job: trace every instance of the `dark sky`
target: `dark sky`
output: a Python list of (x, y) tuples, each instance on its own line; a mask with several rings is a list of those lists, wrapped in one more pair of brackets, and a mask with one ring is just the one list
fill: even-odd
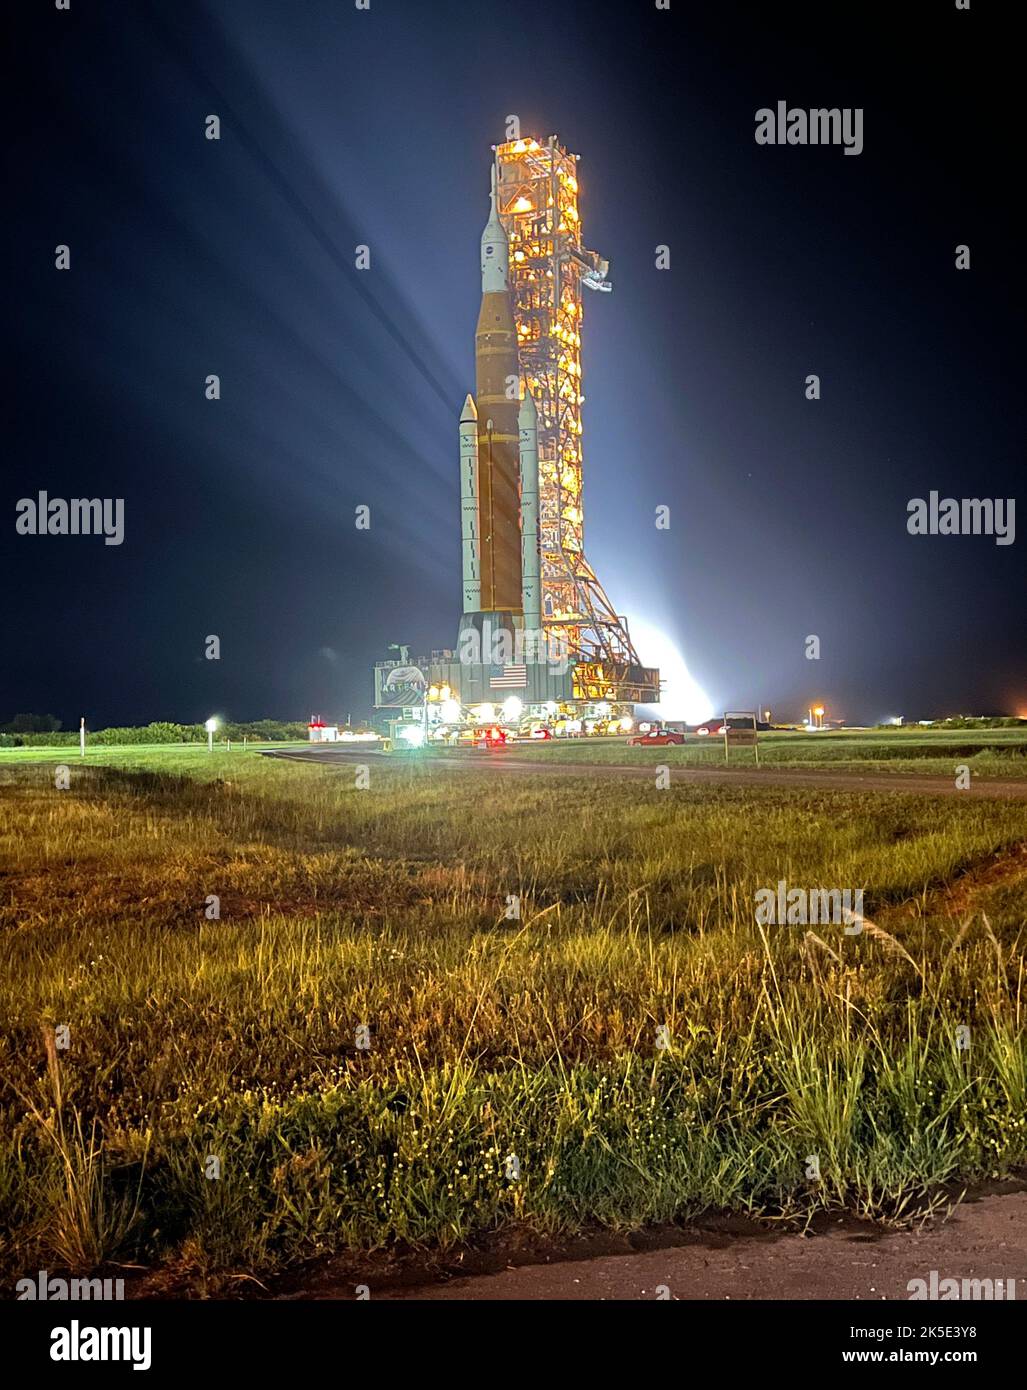
[[(342, 0), (73, 0), (69, 14), (37, 0), (16, 15), (8, 199), (15, 355), (0, 567), (5, 603), (0, 720), (27, 709), (97, 726), (162, 718), (358, 716), (371, 705), (370, 666), (392, 640), (422, 651), (454, 644), (460, 600), (456, 417), (473, 379), (473, 341), (490, 152), (511, 112), (539, 139), (554, 132), (579, 155), (586, 242), (609, 258), (614, 294), (588, 297), (584, 335), (586, 546), (615, 605), (677, 645), (714, 708), (769, 703), (777, 717), (796, 717), (817, 697), (849, 720), (1027, 710), (1023, 547), (982, 536), (910, 537), (905, 507), (913, 496), (1016, 497), (1023, 474), (1022, 225), (1013, 219), (1023, 174), (1019, 58), (1007, 5), (819, 3), (755, 4), (572, 0), (374, 0), (368, 13)], [(755, 144), (755, 110), (777, 104), (864, 108), (864, 152)], [(15, 534), (16, 502), (43, 489), (52, 497), (124, 497), (125, 541)], [(56, 244), (71, 246), (71, 271), (54, 270)], [(971, 271), (953, 269), (958, 243), (971, 246)], [(371, 531), (355, 530), (356, 505), (371, 505)], [(203, 138), (208, 113), (221, 116), (221, 141)], [(356, 244), (371, 246), (371, 270), (354, 269)], [(807, 374), (821, 376), (822, 400), (805, 400)], [(221, 661), (203, 659), (209, 633), (221, 637)], [(205, 400), (207, 374), (220, 375), (222, 400)], [(820, 636), (822, 660), (805, 660), (806, 635)], [(670, 271), (653, 267), (658, 244), (671, 247)], [(653, 526), (658, 504), (671, 507), (670, 531)]]

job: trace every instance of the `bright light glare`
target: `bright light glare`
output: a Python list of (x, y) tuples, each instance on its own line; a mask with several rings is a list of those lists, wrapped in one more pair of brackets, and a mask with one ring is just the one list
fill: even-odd
[(422, 728), (414, 725), (409, 725), (400, 729), (399, 736), (405, 741), (416, 747), (422, 745), (424, 738), (424, 732)]
[(214, 732), (217, 728), (217, 719), (214, 717), (209, 717), (205, 723), (205, 729), (209, 732)]
[(632, 617), (629, 631), (643, 665), (659, 667), (663, 687), (658, 708), (661, 717), (692, 723), (700, 723), (712, 717), (716, 711), (713, 701), (691, 676), (684, 659), (673, 638), (656, 627)]
[(523, 702), (516, 696), (512, 695), (503, 702), (502, 709), (502, 715), (504, 720), (509, 721), (515, 721), (520, 718), (523, 711)]
[(461, 715), (461, 707), (458, 701), (449, 698), (442, 703), (440, 712), (443, 720), (447, 723), (454, 723), (459, 722)]

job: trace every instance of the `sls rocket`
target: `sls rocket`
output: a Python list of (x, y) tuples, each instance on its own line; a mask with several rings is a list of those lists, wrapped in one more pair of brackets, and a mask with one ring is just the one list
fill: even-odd
[(493, 165), (490, 215), (481, 239), (482, 298), (476, 333), (476, 399), (467, 395), (459, 420), (463, 612), (522, 615), (525, 627), (539, 629), (541, 600), (538, 537), (538, 458), (536, 406), (526, 390), (522, 400), (516, 330), (509, 286), (509, 251), (507, 235), (498, 216), (495, 169)]

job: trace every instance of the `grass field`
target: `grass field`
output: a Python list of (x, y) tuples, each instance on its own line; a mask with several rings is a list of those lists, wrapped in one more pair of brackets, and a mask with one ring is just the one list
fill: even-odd
[[(356, 790), (352, 771), (270, 762), (246, 751), (104, 749), (104, 761), (69, 757), (71, 788), (56, 791), (51, 762), (0, 755), (3, 968), (0, 972), (0, 1261), (7, 1272), (132, 1260), (205, 1278), (230, 1269), (262, 1273), (323, 1253), (484, 1241), (510, 1230), (560, 1235), (598, 1226), (623, 1229), (722, 1209), (800, 1223), (825, 1208), (906, 1222), (929, 1210), (942, 1184), (1006, 1174), (1027, 1159), (1024, 932), (1027, 897), (1027, 804), (735, 786), (656, 788), (573, 776), (541, 785), (421, 762), (373, 765), (369, 789)], [(757, 927), (754, 893), (779, 882), (864, 889), (868, 924), (858, 936), (834, 926)]]
[[(206, 747), (193, 744), (135, 744), (106, 746), (93, 744), (88, 746), (85, 756), (81, 758), (78, 746), (36, 746), (0, 749), (0, 768), (26, 766), (42, 763), (63, 763), (71, 768), (108, 766), (121, 768), (166, 771), (180, 770), (195, 775), (201, 768), (201, 756), (208, 756)], [(241, 758), (264, 749), (306, 747), (308, 743), (268, 742), (252, 742), (246, 745), (237, 742), (229, 752), (222, 743), (215, 744), (215, 756)]]
[[(956, 730), (898, 729), (889, 731), (771, 732), (759, 734), (760, 766), (768, 767), (824, 768), (833, 771), (869, 771), (954, 777), (956, 765), (967, 764), (973, 777), (1027, 778), (1027, 728), (997, 730)], [(626, 739), (561, 739), (543, 743), (517, 745), (517, 757), (588, 763), (635, 763), (720, 767), (725, 765), (724, 738), (689, 736), (686, 744), (651, 748), (630, 748)], [(756, 764), (751, 748), (732, 748), (728, 766), (750, 766)]]

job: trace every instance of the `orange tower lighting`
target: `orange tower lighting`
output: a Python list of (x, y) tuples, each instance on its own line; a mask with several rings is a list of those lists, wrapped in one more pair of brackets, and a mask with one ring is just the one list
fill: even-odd
[(520, 138), (494, 147), (498, 215), (508, 237), (509, 271), (520, 373), (537, 410), (539, 539), (542, 626), (559, 629), (575, 663), (575, 693), (578, 698), (658, 701), (659, 672), (641, 665), (630, 638), (626, 619), (617, 614), (585, 556), (583, 532), (583, 452), (581, 344), (584, 291), (609, 292), (608, 263), (583, 245), (578, 204), (577, 159), (552, 136), (545, 142)]

